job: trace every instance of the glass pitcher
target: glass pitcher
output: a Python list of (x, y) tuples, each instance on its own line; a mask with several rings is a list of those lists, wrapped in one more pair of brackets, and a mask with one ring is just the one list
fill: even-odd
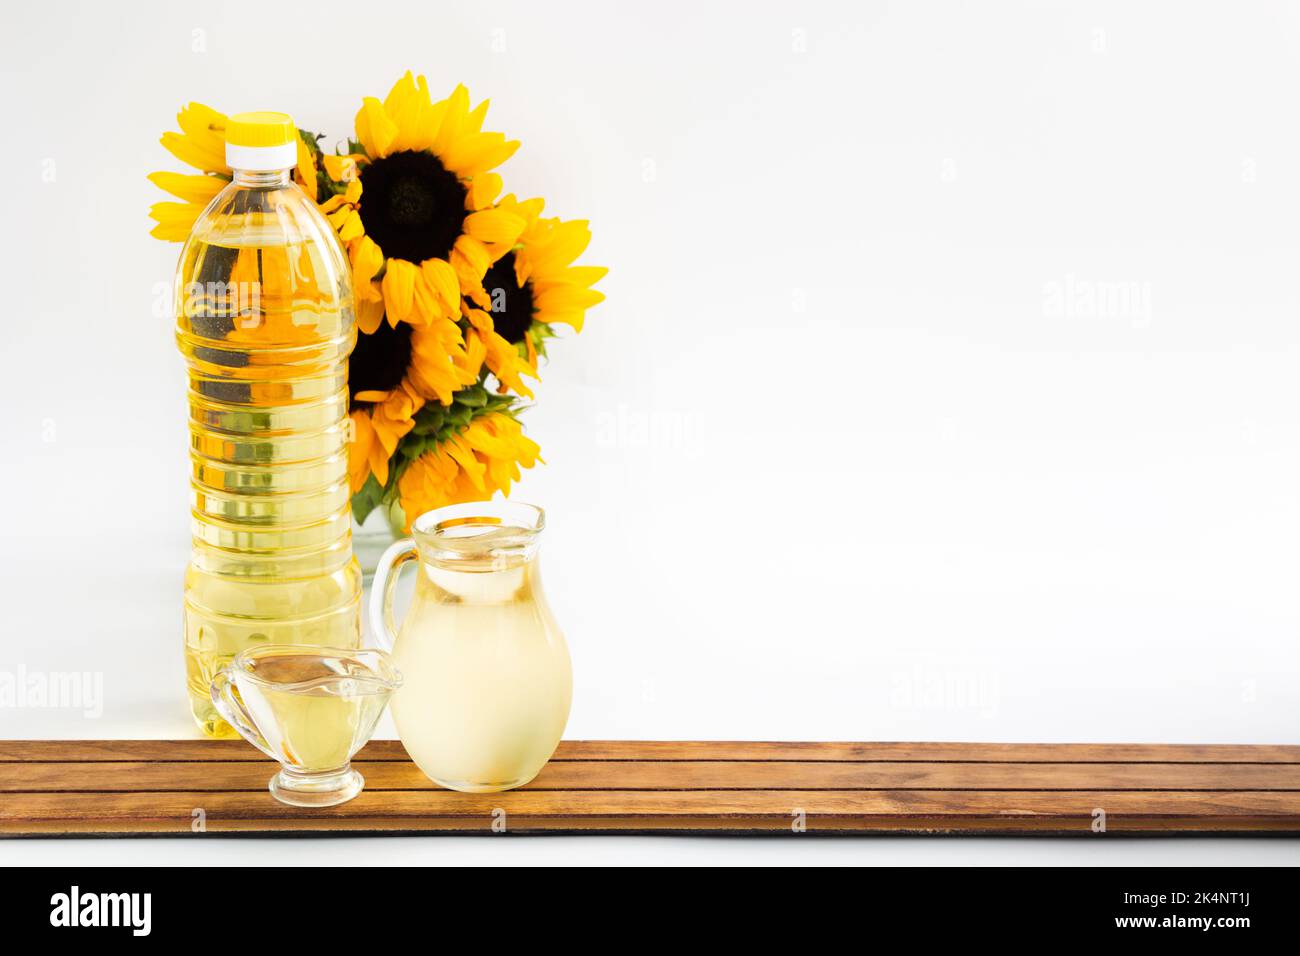
[[(394, 543), (379, 561), (371, 596), (371, 629), (377, 641), (389, 648), (405, 682), (393, 695), (391, 710), (400, 737), (411, 758), (429, 778), (443, 787), (466, 792), (493, 792), (518, 787), (533, 779), (552, 755), (561, 738), (570, 709), (572, 681), (569, 649), (544, 597), (538, 565), (538, 538), (545, 524), (542, 509), (526, 504), (503, 502), (452, 505), (426, 513), (412, 524), (413, 537)], [(414, 600), (399, 629), (393, 625), (393, 585), (402, 564), (416, 560), (420, 563)]]

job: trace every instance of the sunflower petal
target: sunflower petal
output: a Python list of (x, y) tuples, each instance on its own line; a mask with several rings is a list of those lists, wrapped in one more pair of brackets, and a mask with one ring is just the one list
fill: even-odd
[(470, 236), (462, 234), (455, 242), (450, 258), (450, 263), (456, 273), (461, 293), (483, 308), (491, 308), (491, 301), (483, 288), (482, 280), (492, 261), (490, 251), (482, 242)]
[(587, 266), (571, 266), (564, 272), (564, 279), (569, 282), (587, 288), (593, 285), (605, 276), (609, 271), (607, 267)]
[(337, 231), (341, 230), (355, 211), (342, 201), (335, 203), (334, 200), (342, 197), (335, 197), (320, 208), (333, 228)]
[(373, 334), (382, 323), (384, 314), (384, 301), (381, 295), (378, 299), (364, 299), (358, 298), (355, 302), (357, 325), (360, 332), (367, 334)]
[(466, 340), (464, 353), (456, 359), (456, 365), (468, 372), (477, 380), (487, 353), (487, 349), (482, 337), (473, 332), (466, 334)]
[(477, 132), (481, 131), (489, 106), (491, 100), (485, 99), (468, 114), (465, 125), (465, 132)]
[(382, 251), (376, 243), (368, 236), (363, 235), (349, 245), (349, 255), (353, 270), (354, 285), (360, 296), (362, 287), (368, 287), (374, 277), (384, 265), (384, 257)]
[(440, 131), (442, 120), (446, 110), (446, 102), (432, 103), (425, 76), (421, 75), (416, 79), (420, 94), (425, 102), (430, 104), (426, 109), (422, 109), (418, 121), (412, 148), (420, 150), (432, 149)]
[(468, 211), (484, 210), (490, 208), (503, 187), (503, 180), (499, 173), (489, 172), (475, 176), (469, 186), (466, 197), (466, 207)]
[(396, 82), (383, 102), (384, 109), (394, 117), (416, 93), (416, 85), (412, 72), (408, 69), (405, 74)]
[(375, 438), (368, 413), (362, 410), (355, 410), (350, 414), (349, 471), (349, 481), (351, 490), (354, 494), (366, 483), (370, 470), (368, 459), (370, 448)]
[(296, 172), (299, 184), (314, 202), (317, 198), (318, 190), (315, 161), (311, 151), (300, 136), (297, 141), (297, 157)]
[(395, 326), (398, 321), (408, 318), (412, 312), (415, 281), (417, 277), (417, 266), (402, 259), (389, 258), (382, 283), (386, 310), (390, 325)]
[(557, 270), (569, 265), (585, 251), (591, 239), (591, 233), (587, 220), (572, 220), (564, 222), (556, 222), (543, 242), (538, 243), (530, 252), (533, 274), (538, 275)]
[(466, 309), (465, 314), (472, 327), (479, 332), (486, 334), (494, 331), (494, 324), (489, 313), (480, 309)]
[(363, 101), (363, 106), (357, 113), (355, 122), (358, 139), (369, 158), (377, 159), (388, 155), (398, 132), (397, 124), (391, 118), (380, 101), (372, 97), (366, 97)]
[(191, 203), (196, 203), (206, 206), (216, 194), (230, 182), (226, 179), (208, 175), (193, 175), (162, 171), (150, 174), (147, 178), (156, 185), (171, 194)]
[(209, 148), (224, 148), (224, 136), (228, 119), (226, 115), (202, 103), (190, 102), (177, 115), (178, 125), (184, 133)]
[(459, 139), (444, 152), (439, 154), (446, 168), (461, 177), (473, 177), (494, 168), (509, 159), (519, 147), (519, 141), (507, 141), (503, 133), (475, 133)]
[(360, 215), (353, 209), (349, 209), (347, 217), (338, 231), (339, 239), (345, 243), (364, 236), (364, 227)]
[(469, 235), (483, 242), (510, 245), (516, 242), (526, 225), (526, 221), (521, 216), (498, 209), (489, 209), (472, 213), (465, 217), (464, 228)]
[(220, 158), (196, 145), (193, 141), (182, 134), (167, 131), (160, 139), (161, 144), (177, 159), (197, 169), (207, 172), (219, 172), (229, 174), (229, 169), (224, 162), (224, 155)]
[(481, 279), (491, 265), (490, 254), (482, 242), (473, 237), (462, 234), (454, 243), (452, 255), (452, 263), (459, 275), (470, 277), (476, 281)]
[(358, 168), (356, 155), (322, 155), (321, 160), (328, 176), (337, 182), (351, 182), (358, 178)]
[(449, 263), (440, 259), (427, 259), (421, 265), (421, 272), (429, 288), (438, 298), (442, 307), (442, 314), (454, 316), (459, 308), (460, 289), (456, 273)]
[(585, 322), (585, 311), (578, 310), (561, 312), (551, 311), (536, 314), (536, 320), (549, 325), (563, 324), (572, 327), (575, 332), (581, 332)]
[(536, 370), (520, 357), (515, 346), (493, 330), (491, 320), (479, 310), (469, 310), (469, 317), (475, 329), (470, 335), (481, 337), (486, 349), (486, 364), (503, 386), (525, 397), (532, 398), (534, 393), (522, 382), (521, 373), (537, 378)]
[(468, 112), (468, 91), (464, 85), (458, 85), (449, 97), (441, 103), (443, 113), (439, 129), (432, 147), (433, 151), (441, 157), (454, 145), (463, 132)]
[(421, 128), (421, 116), (423, 111), (431, 108), (426, 92), (423, 96), (416, 86), (412, 73), (408, 72), (395, 84), (384, 104), (385, 110), (397, 126), (397, 133), (390, 149), (394, 152), (419, 148), (416, 144)]
[(389, 454), (378, 439), (380, 434), (376, 433), (376, 440), (371, 446), (368, 457), (369, 465), (380, 485), (386, 485), (388, 480), (388, 464)]
[(540, 311), (560, 311), (583, 310), (604, 301), (605, 295), (598, 291), (574, 285), (557, 285), (537, 294), (534, 300), (535, 308)]
[(151, 232), (153, 237), (169, 241), (185, 241), (204, 207), (193, 203), (158, 202), (152, 205), (149, 214), (157, 224)]
[(447, 452), (480, 491), (484, 490), (483, 477), (485, 473), (485, 467), (478, 460), (461, 436), (454, 436), (443, 443)]
[[(172, 150), (174, 155), (186, 162), (206, 171), (231, 173), (225, 161), (225, 132), (227, 116), (203, 104), (191, 102), (177, 114), (177, 123), (181, 130), (181, 134), (168, 134), (185, 141), (189, 152), (195, 159), (187, 159)], [(164, 136), (164, 145), (171, 149)]]
[(410, 320), (413, 324), (426, 325), (444, 316), (445, 310), (440, 298), (427, 281), (421, 269), (417, 269), (414, 274), (413, 291), (413, 311)]
[(521, 201), (515, 200), (514, 195), (509, 195), (502, 203), (509, 202), (512, 211), (522, 215), (532, 224), (537, 222), (544, 208), (545, 201), (540, 196)]

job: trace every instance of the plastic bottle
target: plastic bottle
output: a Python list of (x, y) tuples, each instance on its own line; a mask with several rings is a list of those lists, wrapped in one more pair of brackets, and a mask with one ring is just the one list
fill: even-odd
[(192, 554), (185, 581), (185, 645), (188, 692), (194, 718), (207, 736), (235, 736), (210, 703), (209, 688), (213, 675), (237, 652), (255, 645), (315, 643), (350, 648), (359, 645), (362, 575), (352, 554), (347, 457), (349, 440), (347, 361), (356, 336), (349, 268), (337, 235), (309, 197), (291, 179), (299, 136), (290, 117), (280, 113), (246, 113), (228, 119), (227, 157), (234, 179), (200, 216), (182, 250), (176, 284), (177, 339), (189, 370)]

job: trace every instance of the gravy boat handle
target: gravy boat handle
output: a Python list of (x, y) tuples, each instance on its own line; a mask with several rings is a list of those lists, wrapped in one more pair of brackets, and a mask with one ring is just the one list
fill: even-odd
[(278, 761), (282, 759), (279, 755), (272, 751), (261, 732), (257, 730), (241, 701), (234, 697), (230, 670), (229, 666), (223, 668), (215, 675), (210, 688), (210, 697), (214, 706), (225, 720), (238, 731), (240, 735), (268, 756)]

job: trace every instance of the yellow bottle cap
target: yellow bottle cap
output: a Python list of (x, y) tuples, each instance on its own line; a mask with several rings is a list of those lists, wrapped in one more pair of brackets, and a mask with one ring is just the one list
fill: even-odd
[(294, 143), (297, 137), (297, 130), (291, 117), (287, 114), (278, 112), (259, 111), (235, 114), (229, 117), (226, 130), (226, 142), (232, 145), (246, 147), (273, 147)]
[(284, 113), (263, 111), (241, 113), (230, 116), (227, 122), (225, 151), (227, 164), (233, 169), (252, 171), (269, 171), (292, 168), (297, 161), (298, 133), (291, 117)]

